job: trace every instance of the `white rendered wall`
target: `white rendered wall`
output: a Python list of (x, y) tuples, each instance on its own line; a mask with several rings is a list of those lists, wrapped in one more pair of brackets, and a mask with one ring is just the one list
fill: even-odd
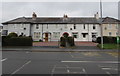
[[(53, 32), (60, 32), (60, 36), (62, 36), (64, 32), (68, 32), (70, 36), (72, 36), (72, 32), (78, 32), (78, 38), (75, 38), (75, 41), (92, 41), (92, 33), (97, 33), (97, 36), (100, 36), (100, 28), (99, 24), (94, 24), (96, 27), (97, 28), (93, 30), (93, 24), (85, 24), (85, 25), (86, 29), (83, 29), (83, 26), (84, 24), (76, 24), (76, 29), (73, 28), (74, 24), (37, 24), (39, 25), (39, 29), (36, 29), (36, 24), (32, 25), (31, 29), (32, 27), (32, 36), (34, 39), (33, 34), (35, 32), (40, 32), (41, 34), (40, 39), (42, 39), (42, 25), (43, 27), (43, 33), (46, 32), (50, 32), (51, 34), (51, 41), (57, 41), (60, 39), (58, 38), (59, 39), (54, 39), (53, 36)], [(89, 34), (85, 36), (88, 38), (84, 39), (82, 33), (87, 33)], [(43, 39), (45, 37), (43, 34)], [(72, 28), (72, 30), (69, 29)], [(35, 38), (34, 40), (36, 40)]]
[[(84, 30), (83, 27), (84, 24), (75, 24), (76, 28), (76, 29), (73, 28), (74, 24), (37, 24), (39, 27), (40, 28), (36, 29), (36, 24), (32, 24), (33, 25), (27, 24), (7, 24), (9, 25), (4, 25), (3, 28), (3, 30), (8, 30), (8, 33), (12, 32), (16, 32), (19, 36), (22, 32), (23, 33), (27, 36), (30, 36), (31, 35), (33, 39), (33, 40), (37, 41), (41, 39), (42, 39), (42, 33), (49, 32), (51, 33), (51, 41), (57, 41), (61, 38), (57, 38), (57, 39), (53, 37), (53, 32), (60, 32), (60, 36), (62, 36), (64, 32), (70, 33), (69, 34), (71, 37), (72, 35), (73, 32), (78, 32), (78, 38), (75, 38), (75, 41), (92, 41), (92, 33), (97, 33), (97, 37), (100, 36), (100, 25), (98, 24), (94, 24), (96, 27), (96, 29), (93, 29), (93, 24), (85, 24), (85, 25), (86, 28)], [(34, 32), (40, 32), (40, 36), (41, 35), (39, 39), (34, 39)], [(86, 35), (86, 39), (84, 39), (82, 33), (88, 33), (88, 35)], [(45, 38), (45, 35), (43, 35), (43, 38)], [(30, 31), (30, 27), (31, 25), (31, 29)], [(26, 30), (23, 29), (26, 28)], [(72, 28), (72, 30), (69, 29)], [(42, 30), (43, 27), (43, 32)], [(50, 39), (49, 40), (50, 42)]]
[[(18, 34), (19, 35), (21, 35), (21, 33), (24, 33), (24, 35), (29, 36), (30, 34), (30, 24), (9, 24), (6, 26), (7, 25), (3, 25), (3, 30), (8, 30), (8, 34), (12, 32), (14, 32)], [(26, 30), (22, 29), (25, 28), (26, 28)], [(25, 26), (22, 26), (23, 25)]]

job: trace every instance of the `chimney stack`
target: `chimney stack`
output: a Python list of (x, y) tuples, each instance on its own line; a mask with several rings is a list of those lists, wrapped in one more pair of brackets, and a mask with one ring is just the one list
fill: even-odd
[(63, 18), (64, 16), (64, 18), (68, 18), (68, 16), (64, 14)]
[(33, 20), (36, 20), (37, 16), (35, 13), (36, 12), (33, 12), (32, 17)]
[(97, 19), (99, 19), (99, 13), (98, 12), (93, 16)]

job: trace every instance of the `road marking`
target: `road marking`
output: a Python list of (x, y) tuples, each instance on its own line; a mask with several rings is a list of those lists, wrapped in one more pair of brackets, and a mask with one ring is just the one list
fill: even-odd
[(62, 61), (60, 62), (69, 63), (87, 63), (85, 62), (92, 63), (120, 63), (117, 61)]
[(55, 64), (52, 70), (52, 73), (54, 73), (56, 65)]
[(8, 59), (6, 58), (2, 59), (1, 62), (2, 62)]
[(112, 76), (110, 72), (105, 72), (110, 76)]
[(74, 57), (71, 53), (70, 51), (69, 54), (73, 59)]
[(26, 53), (30, 53), (28, 50)]
[(67, 70), (68, 73), (71, 71)]
[[(79, 56), (81, 55), (77, 56), (74, 56), (70, 51), (69, 54), (72, 58), (84, 58)], [(75, 53), (74, 52), (74, 54), (75, 54)], [(77, 54), (78, 54), (78, 53), (77, 52)], [(80, 53), (79, 52), (79, 54), (80, 54)]]
[(13, 74), (17, 73), (19, 71), (24, 67), (30, 63), (32, 62), (30, 61), (27, 62), (19, 68), (12, 73)]

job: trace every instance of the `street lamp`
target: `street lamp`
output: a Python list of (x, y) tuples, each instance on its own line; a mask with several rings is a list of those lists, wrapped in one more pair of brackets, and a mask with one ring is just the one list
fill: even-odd
[(101, 31), (101, 47), (103, 50), (103, 32), (102, 19), (102, 1), (100, 0), (100, 9), (101, 17), (100, 21)]

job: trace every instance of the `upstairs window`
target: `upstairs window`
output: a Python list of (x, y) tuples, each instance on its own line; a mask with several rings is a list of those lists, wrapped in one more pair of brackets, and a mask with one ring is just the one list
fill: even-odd
[(83, 29), (85, 29), (85, 23), (83, 26)]
[(118, 29), (118, 24), (116, 24), (116, 29)]
[(112, 24), (109, 24), (108, 27), (110, 30), (112, 28)]
[(96, 29), (95, 25), (93, 25), (93, 29)]
[(36, 24), (36, 29), (39, 29), (39, 26), (40, 25)]
[(48, 23), (47, 25), (47, 30), (48, 28)]
[(75, 23), (73, 28), (76, 29), (76, 26)]
[(26, 30), (26, 28), (23, 29)]

